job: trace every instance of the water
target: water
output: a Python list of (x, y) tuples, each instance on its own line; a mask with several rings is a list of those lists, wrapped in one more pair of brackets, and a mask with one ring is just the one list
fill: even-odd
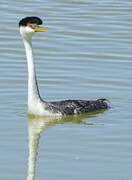
[[(1, 0), (0, 11), (1, 16), (0, 21), (1, 26), (0, 32), (0, 115), (1, 124), (0, 129), (0, 179), (5, 180), (26, 180), (28, 176), (28, 160), (33, 169), (33, 163), (37, 163), (36, 172), (36, 180), (48, 179), (49, 180), (71, 180), (75, 179), (92, 180), (118, 180), (132, 180), (131, 170), (132, 148), (132, 130), (131, 119), (132, 115), (131, 108), (132, 87), (131, 83), (132, 71), (132, 63), (131, 40), (132, 34), (131, 17), (132, 19), (131, 8), (132, 2), (119, 0), (105, 0), (99, 1), (95, 0), (91, 1), (85, 0), (66, 0), (59, 1), (27, 0), (16, 1), (10, 0)], [(18, 21), (23, 17), (31, 15), (38, 16), (44, 20), (44, 24), (49, 28), (49, 33), (37, 34), (34, 38), (33, 46), (34, 44), (35, 56), (39, 85), (42, 97), (46, 100), (77, 99), (95, 99), (99, 97), (105, 97), (110, 100), (111, 109), (107, 111), (97, 114), (93, 114), (88, 117), (69, 118), (60, 120), (27, 118), (26, 112), (27, 90), (27, 71), (24, 48), (19, 34)], [(36, 159), (37, 152), (38, 150), (38, 158)]]

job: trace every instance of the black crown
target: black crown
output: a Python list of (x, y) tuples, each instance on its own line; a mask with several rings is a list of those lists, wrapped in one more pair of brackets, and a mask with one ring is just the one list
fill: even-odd
[(32, 17), (27, 17), (20, 20), (19, 23), (19, 27), (22, 26), (27, 26), (27, 23), (29, 23), (41, 25), (43, 23), (41, 19), (39, 17), (31, 16)]

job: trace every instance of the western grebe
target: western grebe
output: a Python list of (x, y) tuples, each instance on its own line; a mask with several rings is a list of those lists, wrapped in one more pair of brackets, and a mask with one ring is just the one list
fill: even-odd
[(47, 32), (48, 30), (47, 28), (40, 26), (42, 25), (42, 21), (40, 18), (32, 16), (33, 17), (27, 17), (20, 20), (19, 25), (20, 29), (20, 33), (22, 37), (25, 48), (27, 61), (28, 69), (28, 113), (40, 116), (59, 116), (74, 115), (78, 115), (78, 114), (91, 112), (102, 109), (106, 109), (109, 107), (108, 106), (105, 99), (104, 98), (95, 100), (67, 100), (52, 102), (47, 102), (41, 99), (39, 92), (36, 75), (35, 71), (35, 67), (33, 58), (32, 43), (32, 37), (35, 32)]

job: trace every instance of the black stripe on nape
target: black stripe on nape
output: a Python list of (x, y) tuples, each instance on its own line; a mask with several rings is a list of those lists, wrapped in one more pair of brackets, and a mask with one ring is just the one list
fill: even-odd
[(30, 17), (26, 17), (20, 20), (19, 23), (19, 27), (22, 26), (27, 26), (27, 23), (30, 23), (40, 25), (43, 23), (41, 19), (38, 17), (32, 16)]

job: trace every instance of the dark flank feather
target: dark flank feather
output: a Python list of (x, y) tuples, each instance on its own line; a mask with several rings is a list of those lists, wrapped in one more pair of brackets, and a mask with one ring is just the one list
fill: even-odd
[(52, 102), (49, 103), (47, 109), (49, 109), (53, 111), (54, 112), (61, 112), (63, 116), (64, 115), (76, 115), (84, 113), (92, 112), (103, 109), (107, 109), (108, 107), (107, 102), (106, 104), (106, 99), (99, 99), (95, 100), (88, 101), (84, 100), (68, 100)]

